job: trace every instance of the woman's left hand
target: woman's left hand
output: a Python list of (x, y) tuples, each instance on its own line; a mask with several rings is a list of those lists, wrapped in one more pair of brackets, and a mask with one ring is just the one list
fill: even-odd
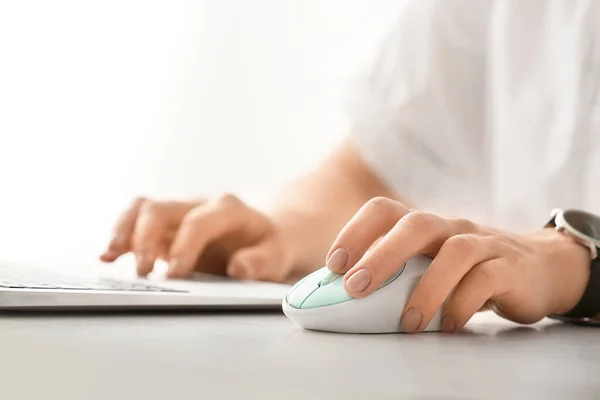
[(462, 328), (476, 312), (489, 308), (503, 317), (519, 323), (533, 323), (551, 314), (567, 312), (576, 305), (583, 294), (589, 277), (589, 252), (576, 242), (552, 229), (542, 229), (536, 232), (517, 234), (486, 227), (464, 219), (447, 218), (431, 213), (412, 210), (399, 202), (384, 198), (375, 198), (368, 202), (342, 230), (328, 253), (327, 266), (333, 271), (344, 275), (345, 290), (355, 298), (365, 297), (371, 294), (412, 257), (422, 254), (434, 259), (429, 268), (411, 295), (402, 315), (402, 328), (408, 332), (419, 332), (425, 328), (439, 309), (443, 307), (442, 326), (444, 331), (451, 332)]

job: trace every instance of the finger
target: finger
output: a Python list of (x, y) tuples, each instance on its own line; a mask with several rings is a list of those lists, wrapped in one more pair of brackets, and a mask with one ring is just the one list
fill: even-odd
[(101, 260), (105, 262), (112, 262), (122, 255), (130, 251), (130, 242), (139, 210), (145, 199), (140, 197), (135, 199), (125, 211), (119, 217), (113, 229), (113, 235), (107, 249), (100, 257)]
[(497, 286), (497, 272), (503, 268), (507, 260), (500, 258), (486, 261), (474, 267), (462, 280), (453, 293), (449, 297), (443, 312), (442, 323), (442, 329), (447, 332), (454, 332), (462, 328), (469, 320), (472, 316), (480, 310), (486, 308), (486, 304), (489, 299), (493, 297)]
[(191, 210), (184, 218), (169, 251), (169, 266), (168, 275), (172, 277), (186, 277), (192, 272), (201, 253), (207, 244), (231, 232), (241, 228), (242, 224), (247, 223), (248, 215), (242, 215), (243, 203), (233, 196), (226, 196), (217, 200), (212, 200)]
[(405, 332), (417, 332), (425, 329), (451, 293), (470, 270), (479, 264), (506, 254), (508, 245), (496, 236), (477, 236), (470, 234), (464, 234), (451, 237), (446, 241), (413, 291), (403, 311), (402, 327)]
[(409, 212), (408, 208), (399, 202), (383, 197), (377, 197), (367, 202), (355, 215), (341, 231), (334, 242), (327, 256), (326, 264), (331, 271), (342, 274), (358, 262), (363, 255), (376, 240), (389, 231), (400, 218)]
[(283, 282), (287, 277), (287, 272), (284, 267), (284, 256), (281, 252), (281, 247), (275, 239), (269, 239), (257, 245), (243, 248), (232, 254), (227, 265), (227, 274), (235, 278), (241, 279), (276, 282)]
[(416, 211), (412, 211), (401, 218), (389, 232), (382, 238), (380, 242), (351, 268), (344, 277), (345, 288), (350, 295), (357, 298), (367, 296), (373, 292), (410, 259), (419, 254), (435, 254), (446, 240), (455, 235), (466, 233), (471, 233), (477, 230), (475, 225), (467, 221), (443, 218), (435, 214)]
[(138, 274), (144, 276), (152, 271), (156, 260), (160, 258), (166, 259), (166, 255), (170, 244), (173, 238), (173, 232), (180, 223), (186, 214), (197, 205), (202, 204), (202, 200), (183, 202), (163, 201), (146, 201), (140, 208), (137, 221), (132, 239), (132, 250), (136, 256)]
[(137, 268), (138, 274), (144, 276), (152, 271), (156, 260), (161, 252), (165, 252), (164, 245), (164, 238), (167, 233), (169, 225), (169, 212), (168, 207), (165, 203), (148, 201), (142, 205), (139, 213), (132, 240), (132, 250), (136, 256)]

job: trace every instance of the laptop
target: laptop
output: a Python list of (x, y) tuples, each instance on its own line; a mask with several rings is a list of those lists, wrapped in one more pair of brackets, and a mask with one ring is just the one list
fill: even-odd
[(197, 273), (185, 279), (166, 279), (164, 271), (159, 268), (148, 277), (138, 277), (133, 268), (124, 268), (120, 266), (98, 266), (86, 268), (65, 270), (61, 269), (17, 264), (10, 262), (0, 262), (0, 311), (86, 311), (149, 310), (153, 311), (166, 310), (281, 310), (283, 297), (292, 286), (285, 284), (237, 280), (227, 277)]

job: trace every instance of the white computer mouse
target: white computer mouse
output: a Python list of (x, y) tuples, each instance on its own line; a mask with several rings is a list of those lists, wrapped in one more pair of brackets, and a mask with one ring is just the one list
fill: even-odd
[[(343, 275), (334, 274), (326, 266), (320, 269), (302, 279), (291, 288), (284, 298), (282, 303), (283, 311), (288, 318), (300, 327), (309, 330), (344, 333), (384, 333), (403, 332), (400, 323), (402, 313), (411, 293), (430, 265), (432, 259), (422, 256), (417, 256), (408, 261), (402, 268), (369, 296), (360, 299), (356, 299), (347, 294), (343, 286)], [(438, 311), (424, 331), (441, 331), (441, 311)]]

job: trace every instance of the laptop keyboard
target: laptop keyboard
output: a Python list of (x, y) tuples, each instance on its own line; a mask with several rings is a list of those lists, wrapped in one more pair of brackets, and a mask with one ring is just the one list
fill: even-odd
[(130, 282), (111, 278), (100, 278), (91, 280), (87, 279), (69, 276), (62, 276), (44, 271), (20, 271), (12, 268), (8, 269), (0, 268), (0, 288), (48, 290), (56, 289), (65, 290), (83, 290), (110, 291), (155, 292), (175, 292), (186, 293), (188, 291), (170, 288), (166, 286), (137, 281)]

